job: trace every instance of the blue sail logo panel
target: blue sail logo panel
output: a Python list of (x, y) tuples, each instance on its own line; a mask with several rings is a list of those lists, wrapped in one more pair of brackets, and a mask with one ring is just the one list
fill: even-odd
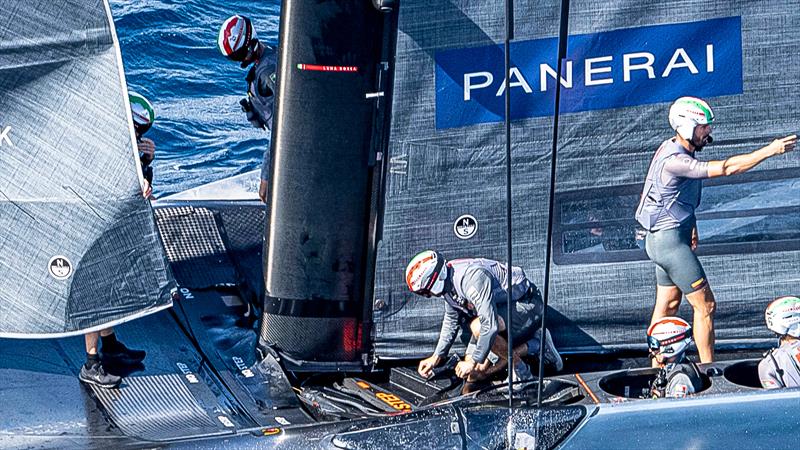
[[(729, 17), (688, 23), (649, 26), (570, 36), (562, 72), (561, 112), (568, 113), (624, 107), (670, 101), (682, 95), (709, 97), (742, 93), (741, 17)], [(503, 120), (504, 102), (503, 64), (504, 58), (502, 46), (494, 46), (436, 51), (436, 128), (450, 128)], [(557, 38), (548, 38), (511, 43), (511, 70), (510, 83), (513, 119), (553, 115), (556, 80)]]

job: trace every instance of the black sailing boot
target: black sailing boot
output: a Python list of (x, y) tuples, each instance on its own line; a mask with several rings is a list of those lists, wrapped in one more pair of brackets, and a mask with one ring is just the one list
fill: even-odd
[(142, 350), (129, 349), (124, 344), (117, 340), (115, 335), (113, 333), (107, 336), (101, 336), (102, 345), (101, 350), (103, 360), (114, 362), (119, 364), (132, 365), (139, 363), (145, 358), (146, 352)]

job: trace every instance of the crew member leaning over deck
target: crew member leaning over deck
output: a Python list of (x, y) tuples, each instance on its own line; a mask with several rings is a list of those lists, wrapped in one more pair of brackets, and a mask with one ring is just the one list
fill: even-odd
[[(469, 381), (481, 381), (505, 366), (508, 349), (507, 334), (505, 321), (507, 304), (506, 286), (509, 273), (505, 265), (496, 261), (482, 258), (466, 258), (447, 261), (436, 251), (427, 250), (416, 255), (408, 265), (405, 273), (407, 285), (412, 292), (425, 297), (441, 297), (445, 302), (445, 312), (438, 342), (432, 356), (421, 361), (417, 372), (424, 377), (430, 376), (434, 367), (440, 363), (448, 353), (458, 333), (460, 318), (468, 319), (472, 333), (472, 341), (463, 360), (455, 368), (457, 375)], [(513, 381), (525, 381), (533, 378), (528, 365), (520, 358), (530, 353), (538, 352), (541, 344), (545, 346), (545, 362), (560, 371), (563, 367), (563, 362), (554, 345), (549, 331), (541, 332), (540, 323), (543, 304), (538, 288), (528, 279), (520, 267), (511, 267), (512, 292), (515, 308), (510, 329), (516, 346), (513, 351), (514, 365)], [(500, 358), (500, 364), (492, 365), (487, 357), (492, 352)]]

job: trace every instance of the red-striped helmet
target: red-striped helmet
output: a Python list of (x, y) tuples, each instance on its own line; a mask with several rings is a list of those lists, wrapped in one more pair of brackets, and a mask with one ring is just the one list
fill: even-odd
[(669, 316), (660, 319), (655, 322), (649, 327), (647, 332), (648, 346), (651, 352), (655, 355), (662, 355), (664, 362), (675, 362), (680, 360), (684, 353), (692, 342), (692, 329), (688, 322), (681, 318)]
[(447, 277), (446, 262), (445, 258), (436, 251), (426, 250), (416, 255), (410, 262), (407, 267), (405, 272), (406, 282), (411, 291), (420, 295), (427, 296), (440, 296), (444, 291), (444, 285)]
[(248, 55), (253, 49), (258, 42), (256, 31), (253, 26), (251, 21), (247, 16), (235, 15), (228, 18), (222, 25), (219, 31), (218, 42), (218, 46), (221, 53), (228, 58), (234, 61), (245, 61)]

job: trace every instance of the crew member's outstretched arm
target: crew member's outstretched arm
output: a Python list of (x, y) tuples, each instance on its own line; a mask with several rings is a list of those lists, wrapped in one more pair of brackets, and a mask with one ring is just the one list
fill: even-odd
[(772, 143), (760, 149), (747, 154), (736, 155), (723, 161), (710, 161), (708, 164), (708, 174), (709, 178), (733, 175), (743, 173), (751, 169), (763, 161), (770, 157), (788, 152), (793, 150), (796, 144), (797, 138), (796, 134), (775, 140)]

